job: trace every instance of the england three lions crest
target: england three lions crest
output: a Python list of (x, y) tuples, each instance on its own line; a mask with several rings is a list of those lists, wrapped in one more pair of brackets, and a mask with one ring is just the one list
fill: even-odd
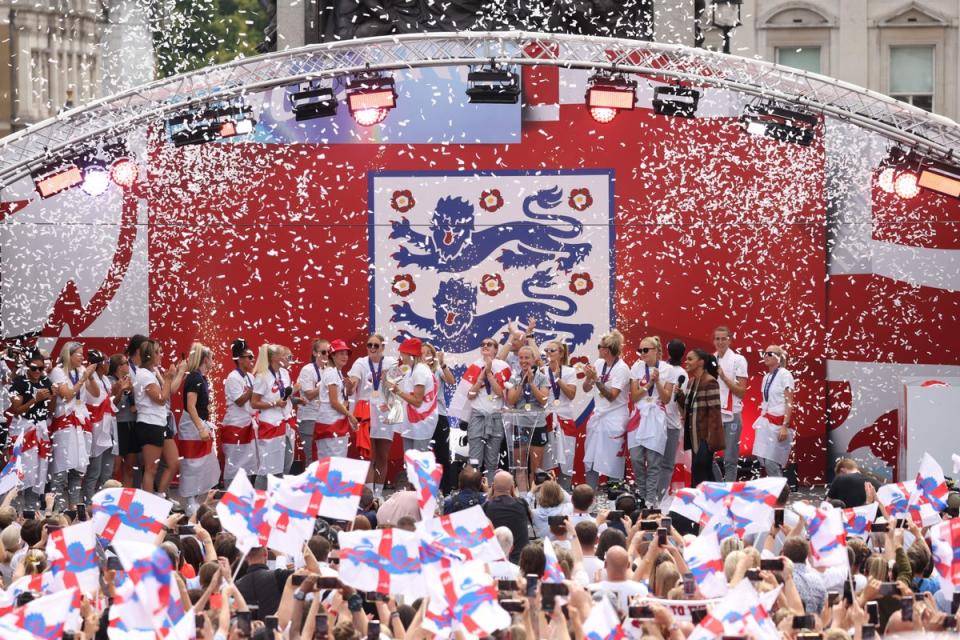
[(477, 355), (482, 340), (494, 336), (502, 340), (510, 322), (525, 328), (529, 319), (534, 319), (537, 344), (556, 338), (564, 339), (577, 355), (596, 357), (587, 347), (612, 325), (612, 173), (605, 171), (572, 171), (568, 172), (426, 173), (383, 173), (370, 176), (370, 252), (375, 272), (371, 286), (371, 324), (397, 342), (413, 335), (465, 363)]

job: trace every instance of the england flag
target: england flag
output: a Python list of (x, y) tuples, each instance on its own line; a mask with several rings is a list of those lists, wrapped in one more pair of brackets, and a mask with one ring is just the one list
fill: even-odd
[(715, 533), (711, 532), (704, 532), (683, 549), (683, 555), (690, 571), (693, 575), (699, 589), (705, 598), (718, 598), (727, 594), (727, 582), (725, 576), (719, 541)]
[(960, 518), (954, 518), (930, 529), (931, 550), (934, 557), (934, 566), (940, 578), (940, 584), (943, 591), (948, 596), (960, 588)]
[(127, 541), (153, 544), (164, 526), (164, 522), (169, 516), (174, 503), (146, 491), (130, 488), (103, 489), (93, 496), (91, 509), (93, 522), (98, 536), (108, 543)]
[(430, 581), (430, 600), (423, 627), (439, 638), (447, 638), (459, 630), (475, 637), (488, 637), (498, 630), (509, 628), (512, 617), (498, 604), (497, 591), (493, 580), (480, 562), (471, 562), (440, 570)]
[(278, 489), (272, 496), (275, 502), (287, 509), (300, 512), (313, 517), (321, 516), (339, 520), (351, 521), (355, 518), (370, 462), (338, 457), (328, 457), (316, 461), (309, 466), (303, 474), (285, 477)]
[(375, 591), (381, 593), (404, 593), (406, 597), (413, 599), (425, 595), (427, 588), (423, 577), (420, 556), (420, 536), (416, 533), (394, 528), (376, 530), (345, 532), (339, 532), (340, 560), (340, 577), (344, 584), (361, 591)]
[(404, 455), (407, 476), (418, 496), (418, 503), (423, 521), (431, 518), (437, 513), (437, 497), (443, 472), (442, 466), (438, 464), (432, 452), (422, 452), (414, 450), (408, 450)]
[(46, 547), (46, 553), (55, 582), (54, 590), (77, 588), (84, 594), (88, 596), (96, 593), (99, 588), (100, 571), (96, 551), (96, 534), (92, 520), (75, 524), (68, 527), (50, 532)]
[(494, 534), (494, 528), (480, 505), (476, 505), (467, 509), (443, 516), (422, 521), (417, 524), (417, 530), (422, 539), (421, 560), (424, 564), (432, 564), (445, 559), (451, 561), (480, 560), (488, 562), (496, 562), (504, 559), (504, 553)]
[(271, 529), (266, 519), (268, 509), (268, 497), (265, 491), (255, 490), (244, 473), (236, 475), (216, 508), (222, 528), (236, 536), (236, 547), (244, 554), (253, 548), (266, 546)]

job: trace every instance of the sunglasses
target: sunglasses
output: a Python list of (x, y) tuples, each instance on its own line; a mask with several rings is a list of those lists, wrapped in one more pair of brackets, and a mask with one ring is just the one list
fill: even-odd
[(649, 347), (644, 347), (639, 349), (638, 348), (638, 353), (642, 354), (646, 354), (657, 349)]
[(321, 355), (328, 355), (329, 351), (327, 350), (320, 350), (317, 352)]
[(240, 356), (240, 359), (246, 359), (253, 360), (254, 358), (254, 356), (250, 354), (246, 354), (248, 355), (244, 355)]
[(779, 358), (780, 354), (775, 352), (770, 351), (766, 351), (761, 354), (765, 357), (775, 357)]
[(366, 346), (370, 349), (379, 349), (381, 346), (381, 344), (376, 342), (368, 342)]
[(606, 345), (602, 343), (601, 343), (597, 345), (598, 350), (599, 349), (609, 349), (609, 346)]
[(41, 365), (42, 366), (30, 366), (28, 370), (36, 372), (39, 371), (43, 371), (45, 367)]
[(548, 348), (543, 350), (546, 353), (555, 353), (559, 350), (555, 348)]
[(497, 345), (498, 344), (492, 341), (484, 341), (481, 343), (481, 347), (496, 347)]

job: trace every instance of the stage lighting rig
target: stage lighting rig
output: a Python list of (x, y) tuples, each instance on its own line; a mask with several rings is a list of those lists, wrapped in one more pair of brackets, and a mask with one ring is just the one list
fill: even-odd
[(219, 139), (248, 134), (252, 132), (256, 124), (252, 109), (241, 96), (234, 98), (213, 102), (197, 110), (181, 112), (166, 120), (165, 124), (171, 141), (176, 147), (214, 141)]
[(492, 65), (468, 72), (468, 81), (470, 85), (466, 92), (471, 104), (517, 104), (521, 91), (519, 74), (512, 70), (504, 69)]
[(960, 197), (960, 169), (938, 162), (931, 162), (921, 170), (918, 182), (919, 186), (946, 195), (954, 197)]
[(762, 135), (777, 140), (807, 146), (811, 145), (815, 137), (815, 130), (819, 122), (818, 118), (815, 114), (779, 105), (772, 101), (759, 104), (749, 105), (745, 108), (740, 120), (747, 132), (753, 135)]
[(612, 74), (600, 72), (590, 77), (585, 97), (585, 103), (591, 115), (597, 122), (608, 123), (613, 120), (620, 111), (633, 110), (636, 104), (636, 82), (629, 80), (620, 74)]
[(288, 96), (297, 122), (319, 118), (336, 116), (338, 105), (336, 96), (332, 86), (325, 86), (319, 81), (305, 81), (298, 85), (297, 91)]
[(652, 102), (653, 110), (660, 115), (693, 118), (697, 110), (701, 92), (695, 89), (669, 85), (654, 87), (654, 97)]
[(74, 155), (61, 157), (32, 172), (36, 190), (42, 199), (46, 199), (73, 187), (80, 186), (85, 193), (92, 196), (102, 195), (109, 188), (111, 180), (122, 188), (128, 188), (136, 182), (139, 170), (134, 160), (129, 157), (129, 153), (124, 143), (120, 142), (102, 143), (95, 148), (88, 149)]
[(351, 115), (360, 126), (370, 126), (382, 122), (390, 110), (396, 106), (397, 94), (395, 88), (395, 83), (392, 77), (373, 72), (365, 72), (355, 76), (347, 84), (347, 102)]
[(884, 192), (898, 195), (901, 199), (911, 199), (919, 194), (920, 189), (919, 180), (919, 171), (920, 159), (901, 147), (893, 147), (888, 156), (880, 165), (877, 177), (877, 184)]

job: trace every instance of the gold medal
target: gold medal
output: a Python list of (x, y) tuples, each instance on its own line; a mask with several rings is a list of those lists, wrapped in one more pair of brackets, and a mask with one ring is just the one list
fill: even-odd
[(553, 401), (553, 405), (556, 406), (560, 406), (561, 404), (561, 400), (559, 399), (554, 399)]
[(371, 393), (371, 397), (374, 398), (379, 398), (380, 396), (380, 392), (377, 390), (373, 390)]
[(531, 409), (531, 405), (530, 403), (526, 403), (524, 406), (524, 410), (526, 411), (530, 411)]
[(494, 402), (495, 400), (495, 396), (491, 394), (492, 395), (488, 395), (487, 397), (490, 402)]

